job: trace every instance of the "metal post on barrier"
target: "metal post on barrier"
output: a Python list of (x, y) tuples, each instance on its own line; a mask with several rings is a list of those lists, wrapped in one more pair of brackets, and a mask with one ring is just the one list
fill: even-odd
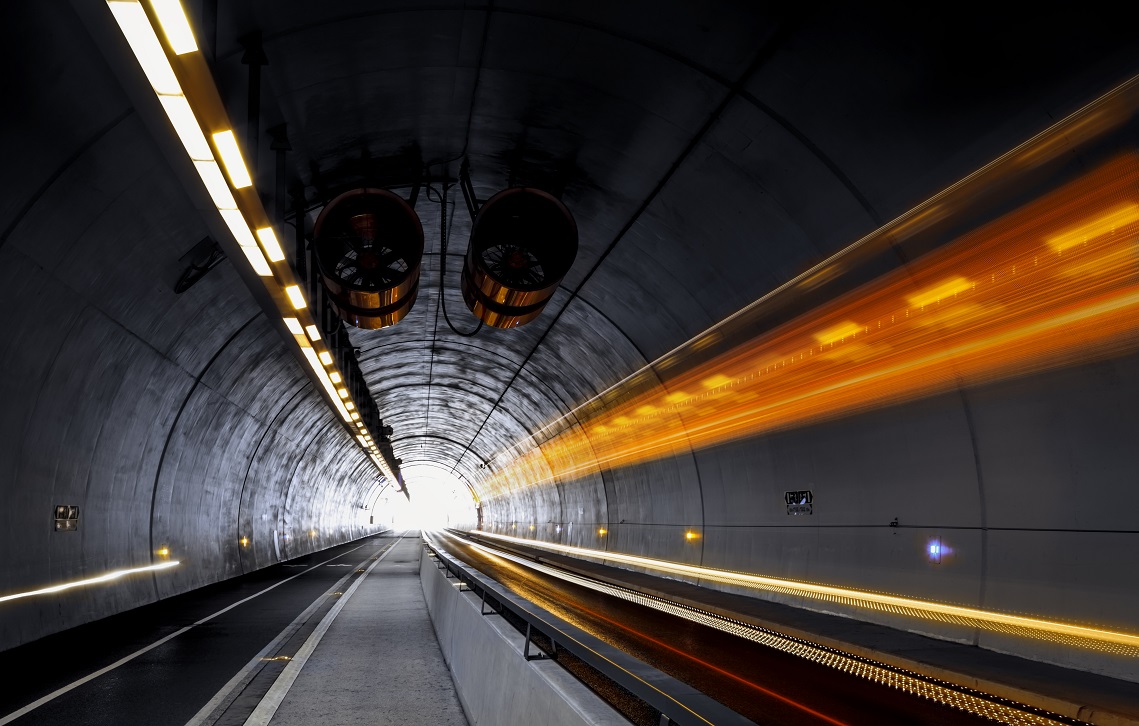
[(659, 726), (672, 726), (673, 723), (669, 717), (665, 714), (661, 712), (659, 722)]
[(532, 625), (528, 621), (526, 628), (526, 641), (524, 647), (524, 656), (527, 661), (547, 659), (547, 656), (539, 651), (538, 655), (531, 655), (530, 650), (532, 629)]

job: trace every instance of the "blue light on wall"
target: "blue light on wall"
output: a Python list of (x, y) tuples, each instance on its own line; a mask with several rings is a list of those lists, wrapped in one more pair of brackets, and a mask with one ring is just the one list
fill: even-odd
[(935, 537), (929, 541), (929, 545), (926, 548), (926, 553), (929, 557), (929, 562), (936, 564), (941, 564), (941, 557), (949, 554), (953, 551), (948, 547), (942, 544), (940, 537)]

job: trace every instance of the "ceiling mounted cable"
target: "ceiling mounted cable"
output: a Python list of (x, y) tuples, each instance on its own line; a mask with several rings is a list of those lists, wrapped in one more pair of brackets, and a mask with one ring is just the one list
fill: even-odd
[(531, 322), (540, 314), (574, 261), (578, 247), (578, 234), (575, 221), (566, 207), (552, 195), (534, 188), (518, 187), (500, 191), (480, 206), (474, 221), (460, 286), (467, 306), (482, 322), (497, 328), (512, 328)]
[(348, 323), (359, 328), (376, 329), (391, 326), (403, 319), (411, 309), (417, 296), (424, 242), (422, 226), (417, 215), (408, 203), (396, 194), (383, 189), (365, 188), (343, 193), (327, 204), (317, 219), (314, 230), (314, 246), (322, 282), (338, 315)]
[(447, 197), (449, 190), (449, 185), (444, 185), (440, 197), (440, 265), (439, 292), (440, 306), (445, 320), (451, 331), (462, 337), (470, 337), (476, 334), (481, 330), (483, 323), (481, 319), (476, 327), (467, 333), (457, 329), (450, 320), (446, 310), (444, 290), (444, 283), (446, 267), (449, 232), (447, 222)]

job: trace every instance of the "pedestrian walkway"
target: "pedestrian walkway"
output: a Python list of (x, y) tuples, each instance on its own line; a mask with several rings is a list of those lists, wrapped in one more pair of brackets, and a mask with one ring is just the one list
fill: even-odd
[(396, 725), (467, 726), (466, 721), (428, 614), (419, 581), (420, 537), (414, 531), (402, 539), (342, 596), (347, 598), (331, 621), (325, 621), (313, 632), (318, 641), (313, 649), (312, 637), (298, 653), (292, 668), (296, 680), (280, 679), (265, 701), (280, 701), (275, 713), (260, 710), (273, 726), (346, 726), (355, 724)]

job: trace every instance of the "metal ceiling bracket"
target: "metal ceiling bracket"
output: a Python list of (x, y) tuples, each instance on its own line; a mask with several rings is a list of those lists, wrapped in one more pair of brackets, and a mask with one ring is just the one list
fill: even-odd
[(473, 222), (478, 213), (481, 203), (476, 197), (471, 178), (469, 160), (465, 157), (459, 170), (459, 184), (470, 215)]

